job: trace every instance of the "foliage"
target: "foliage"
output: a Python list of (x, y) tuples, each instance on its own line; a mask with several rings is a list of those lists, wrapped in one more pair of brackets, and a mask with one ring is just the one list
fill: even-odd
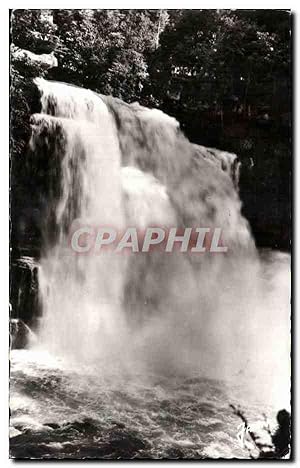
[(55, 35), (56, 27), (52, 21), (51, 10), (37, 10), (19, 9), (17, 10), (13, 10), (11, 17), (11, 42), (17, 47), (28, 50), (35, 53), (44, 53), (51, 52), (58, 42), (58, 37)]
[(278, 76), (288, 79), (290, 66), (289, 41), (289, 29), (290, 23), (288, 13), (271, 10), (267, 13), (263, 10), (200, 10), (196, 11), (184, 10), (174, 15), (160, 38), (160, 47), (152, 56), (150, 71), (152, 91), (161, 101), (165, 95), (175, 101), (183, 101), (184, 106), (194, 109), (203, 110), (215, 107), (222, 109), (225, 99), (236, 97), (245, 110), (248, 105), (264, 105), (271, 104), (270, 88)]
[(146, 58), (146, 54), (155, 47), (161, 16), (165, 16), (160, 11), (141, 10), (55, 10), (54, 17), (60, 39), (61, 49), (59, 56), (60, 65), (59, 69), (53, 71), (53, 76), (57, 79), (74, 83), (80, 86), (88, 87), (104, 94), (110, 94), (128, 101), (138, 99), (144, 83), (148, 76)]
[(291, 165), (290, 150), (291, 46), (291, 15), (288, 11), (268, 10), (177, 10), (170, 14), (170, 20), (160, 37), (160, 47), (152, 53), (148, 60), (149, 70), (149, 84), (144, 90), (145, 96), (150, 101), (178, 119), (184, 131), (191, 140), (209, 146), (213, 146), (238, 153), (242, 163), (241, 195), (245, 215), (250, 221), (259, 244), (289, 248), (290, 228), (290, 201)]

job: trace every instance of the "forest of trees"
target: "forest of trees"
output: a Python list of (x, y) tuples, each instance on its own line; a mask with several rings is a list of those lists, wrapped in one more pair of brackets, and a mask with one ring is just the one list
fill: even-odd
[(30, 132), (29, 115), (39, 110), (38, 95), (31, 78), (38, 76), (69, 83), (123, 99), (127, 102), (139, 101), (143, 105), (159, 108), (178, 119), (185, 134), (192, 142), (236, 152), (242, 162), (242, 173), (240, 189), (244, 212), (250, 222), (258, 245), (288, 249), (290, 240), (291, 156), (291, 38), (292, 18), (289, 12), (278, 10), (13, 10), (11, 14), (11, 182), (12, 241), (13, 248), (32, 242), (39, 235), (34, 231), (37, 190), (40, 168), (34, 169), (27, 155), (27, 148)]

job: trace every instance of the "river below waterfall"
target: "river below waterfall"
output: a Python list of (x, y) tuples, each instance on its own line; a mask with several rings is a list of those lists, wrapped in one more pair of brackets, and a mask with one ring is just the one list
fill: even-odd
[[(208, 378), (195, 374), (188, 375), (170, 373), (158, 374), (137, 371), (133, 368), (119, 367), (106, 361), (89, 364), (76, 363), (50, 354), (37, 344), (33, 349), (11, 351), (11, 456), (19, 458), (82, 458), (125, 459), (139, 458), (154, 459), (249, 458), (249, 451), (241, 443), (238, 437), (241, 427), (241, 421), (233, 412), (229, 405), (233, 404), (241, 408), (263, 441), (270, 442), (270, 438), (265, 428), (267, 422), (272, 430), (275, 426), (277, 411), (283, 407), (289, 409), (289, 386), (285, 376), (277, 376), (276, 384), (268, 385), (268, 374), (262, 383), (256, 375), (241, 372), (229, 379)], [(279, 281), (283, 277), (289, 282), (289, 256), (284, 253), (263, 253), (266, 275), (272, 275), (273, 280)], [(285, 368), (288, 362), (283, 362)]]
[(249, 404), (247, 387), (241, 388), (235, 385), (216, 380), (197, 377), (192, 378), (136, 375), (120, 376), (116, 373), (110, 376), (101, 376), (101, 368), (72, 368), (46, 354), (19, 350), (12, 353), (12, 429), (11, 454), (19, 458), (27, 457), (64, 458), (160, 458), (248, 457), (248, 452), (239, 445), (238, 435), (241, 422), (232, 412), (228, 403), (243, 405), (250, 420), (263, 423), (262, 413), (267, 413), (271, 421), (275, 418), (276, 411), (259, 401)]

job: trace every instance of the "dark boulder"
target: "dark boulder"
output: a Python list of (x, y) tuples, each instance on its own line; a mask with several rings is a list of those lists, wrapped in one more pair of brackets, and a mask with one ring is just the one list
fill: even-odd
[(10, 345), (11, 349), (21, 349), (26, 348), (36, 340), (36, 336), (26, 324), (22, 320), (18, 319), (10, 319)]
[(11, 316), (12, 319), (19, 319), (34, 329), (37, 324), (40, 313), (38, 290), (38, 275), (39, 265), (33, 257), (27, 256), (22, 256), (16, 259), (11, 259), (10, 272), (10, 294)]

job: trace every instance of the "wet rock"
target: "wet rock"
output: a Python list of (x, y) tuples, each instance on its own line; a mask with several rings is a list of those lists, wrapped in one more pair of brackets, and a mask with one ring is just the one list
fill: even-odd
[(127, 426), (123, 423), (116, 421), (112, 421), (112, 424), (115, 424), (113, 425), (120, 429), (125, 429), (126, 427)]
[(45, 423), (44, 426), (49, 427), (52, 429), (58, 429), (60, 428), (59, 424), (55, 423)]
[(31, 328), (35, 326), (37, 320), (40, 313), (38, 294), (38, 271), (39, 265), (33, 257), (26, 256), (22, 256), (19, 258), (11, 260), (10, 275), (10, 294), (11, 316), (12, 319), (19, 319), (30, 326)]
[(97, 433), (98, 429), (96, 423), (93, 419), (89, 418), (86, 418), (81, 421), (75, 421), (71, 423), (68, 423), (62, 427), (62, 430), (67, 433), (72, 432), (76, 432), (84, 434), (87, 433), (93, 434), (91, 433)]
[(138, 455), (139, 452), (149, 448), (149, 444), (145, 441), (141, 440), (138, 434), (136, 434), (120, 431), (112, 431), (110, 439), (109, 444), (107, 444), (107, 450), (114, 454), (115, 458), (130, 459)]
[(10, 319), (10, 341), (11, 349), (22, 349), (27, 347), (34, 342), (36, 338), (34, 334), (30, 329), (22, 320), (18, 319)]

